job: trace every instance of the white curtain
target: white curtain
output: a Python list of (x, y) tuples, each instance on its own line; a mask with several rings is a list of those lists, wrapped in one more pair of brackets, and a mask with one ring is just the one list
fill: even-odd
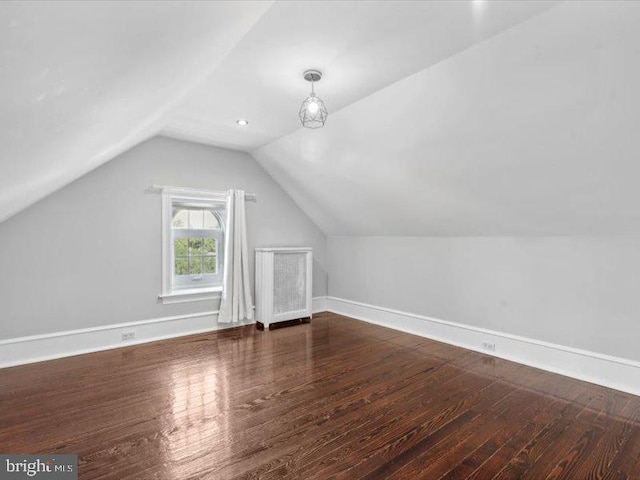
[(244, 320), (253, 320), (252, 298), (250, 288), (245, 207), (245, 192), (241, 190), (228, 190), (227, 195), (227, 206), (225, 232), (225, 256), (223, 276), (223, 289), (218, 319), (222, 323), (237, 323)]

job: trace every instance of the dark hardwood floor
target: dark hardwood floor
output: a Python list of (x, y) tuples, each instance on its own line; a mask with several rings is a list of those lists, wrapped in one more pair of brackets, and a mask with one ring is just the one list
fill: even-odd
[(160, 480), (261, 478), (266, 479), (560, 479), (640, 479), (640, 397), (623, 393), (332, 314), (320, 314), (309, 324), (263, 332), (245, 327), (0, 370), (0, 453), (78, 453), (80, 479)]

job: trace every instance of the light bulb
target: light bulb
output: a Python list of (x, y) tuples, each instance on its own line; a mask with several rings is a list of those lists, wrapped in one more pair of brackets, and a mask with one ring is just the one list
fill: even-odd
[(317, 112), (319, 108), (318, 103), (314, 100), (308, 104), (308, 109), (309, 113), (313, 114), (317, 113)]

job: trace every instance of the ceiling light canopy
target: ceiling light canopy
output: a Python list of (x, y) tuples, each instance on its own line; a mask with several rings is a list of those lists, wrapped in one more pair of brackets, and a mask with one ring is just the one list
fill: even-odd
[(308, 70), (304, 72), (304, 79), (311, 82), (311, 94), (303, 101), (299, 111), (299, 117), (303, 126), (307, 128), (320, 128), (324, 126), (328, 113), (323, 101), (318, 97), (316, 95), (314, 91), (314, 83), (318, 81), (322, 78), (322, 72), (315, 70)]
[(247, 126), (249, 122), (245, 119), (239, 119), (235, 122), (240, 126)]

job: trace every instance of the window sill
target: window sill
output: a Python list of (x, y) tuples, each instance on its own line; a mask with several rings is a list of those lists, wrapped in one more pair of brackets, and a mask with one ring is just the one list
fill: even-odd
[(222, 290), (222, 287), (211, 287), (213, 288), (199, 289), (193, 289), (177, 290), (171, 293), (158, 295), (163, 304), (171, 304), (202, 301), (211, 300), (220, 298)]

